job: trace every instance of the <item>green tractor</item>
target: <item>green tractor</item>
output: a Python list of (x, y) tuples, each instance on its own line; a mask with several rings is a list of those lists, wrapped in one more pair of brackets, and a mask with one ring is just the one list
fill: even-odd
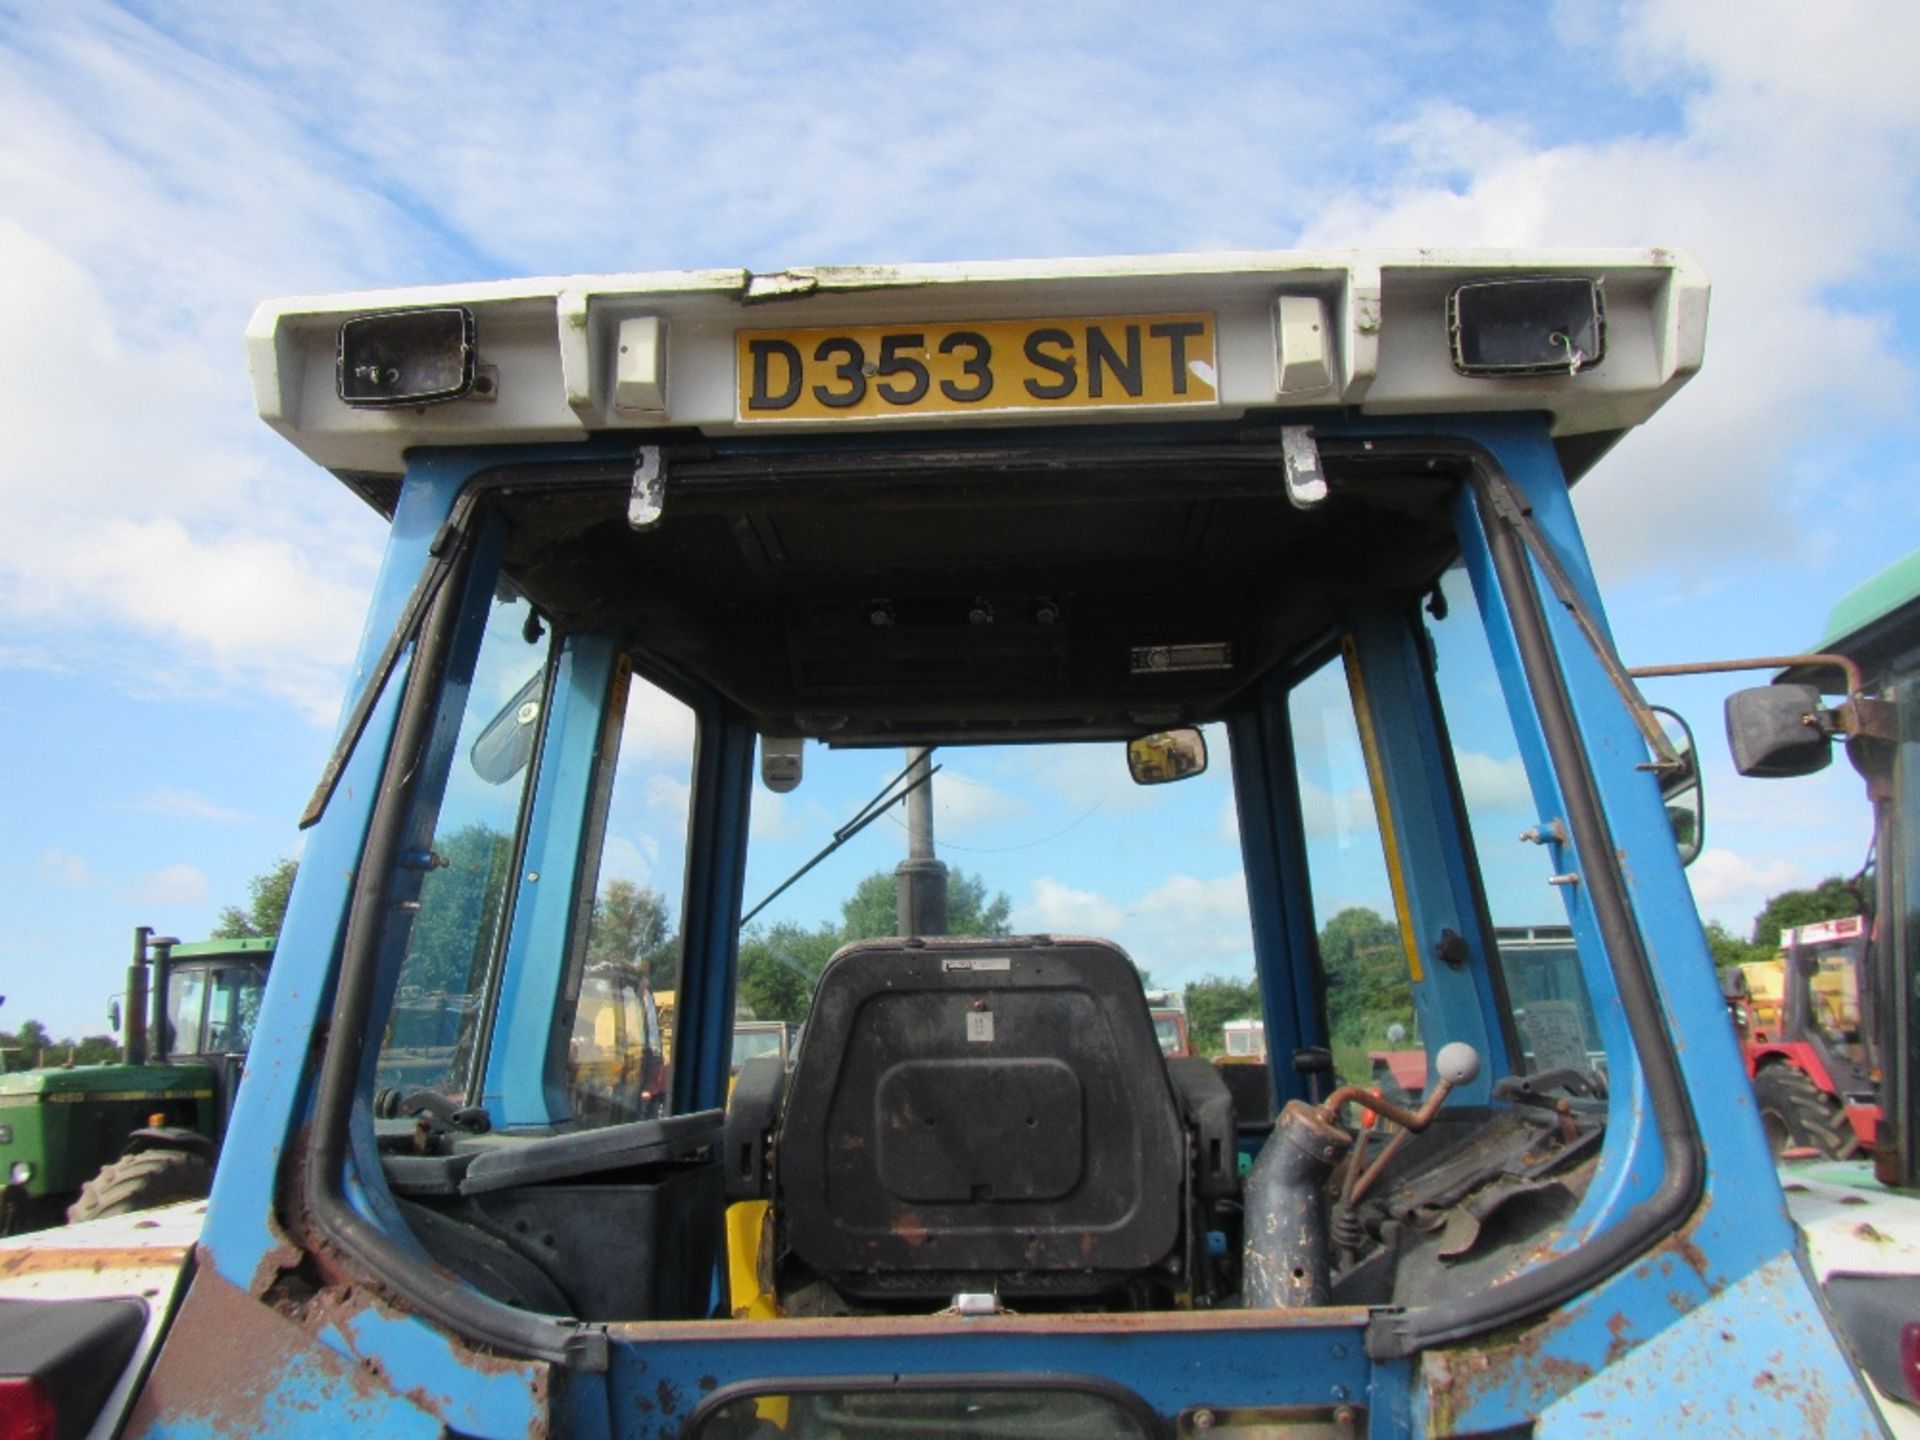
[(0, 1075), (0, 1171), (7, 1181), (0, 1195), (0, 1235), (123, 1213), (205, 1195), (255, 1024), (275, 942), (269, 938), (229, 939), (186, 944), (137, 929), (123, 1015), (114, 1005), (114, 1024), (124, 1032), (120, 1063), (39, 1068)]

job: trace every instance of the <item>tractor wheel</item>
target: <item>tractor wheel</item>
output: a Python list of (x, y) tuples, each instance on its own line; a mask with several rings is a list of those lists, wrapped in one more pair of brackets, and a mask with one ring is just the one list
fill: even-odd
[(1764, 1127), (1776, 1156), (1790, 1149), (1812, 1149), (1831, 1159), (1850, 1159), (1857, 1155), (1861, 1146), (1837, 1099), (1821, 1090), (1805, 1073), (1785, 1063), (1765, 1066), (1754, 1077), (1753, 1087)]
[(204, 1198), (210, 1192), (211, 1168), (205, 1156), (180, 1150), (150, 1149), (123, 1157), (107, 1165), (83, 1186), (79, 1199), (68, 1209), (68, 1221), (74, 1223), (143, 1210), (181, 1201)]

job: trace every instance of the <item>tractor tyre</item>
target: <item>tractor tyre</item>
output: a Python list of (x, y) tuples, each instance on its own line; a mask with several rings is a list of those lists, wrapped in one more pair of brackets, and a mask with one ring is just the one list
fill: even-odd
[(182, 1201), (205, 1198), (210, 1192), (212, 1169), (205, 1156), (180, 1150), (152, 1149), (129, 1155), (109, 1164), (83, 1186), (79, 1199), (67, 1210), (68, 1223), (78, 1223), (107, 1216), (124, 1214)]
[(1771, 1064), (1760, 1069), (1752, 1083), (1762, 1122), (1776, 1157), (1789, 1149), (1812, 1149), (1831, 1159), (1852, 1159), (1860, 1152), (1860, 1143), (1837, 1098), (1821, 1090), (1805, 1073), (1788, 1064)]

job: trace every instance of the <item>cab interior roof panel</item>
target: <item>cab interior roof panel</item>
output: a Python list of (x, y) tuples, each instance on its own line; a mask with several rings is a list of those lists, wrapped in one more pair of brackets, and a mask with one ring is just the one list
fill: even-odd
[[(564, 626), (621, 632), (636, 646), (706, 680), (750, 712), (763, 733), (817, 733), (838, 744), (1081, 731), (1091, 737), (1135, 734), (1160, 724), (1211, 719), (1254, 678), (1330, 626), (1346, 597), (1423, 589), (1454, 553), (1446, 482), (1419, 462), (1334, 464), (1330, 499), (1310, 512), (1288, 503), (1275, 466), (1233, 449), (1184, 446), (1074, 464), (1047, 453), (948, 455), (941, 466), (890, 467), (871, 454), (674, 461), (661, 525), (643, 533), (627, 525), (624, 494), (614, 487), (542, 497), (532, 487), (504, 500), (513, 529), (509, 566), (532, 599)], [(1226, 643), (1230, 668), (1138, 674), (1131, 664), (1135, 646)]]

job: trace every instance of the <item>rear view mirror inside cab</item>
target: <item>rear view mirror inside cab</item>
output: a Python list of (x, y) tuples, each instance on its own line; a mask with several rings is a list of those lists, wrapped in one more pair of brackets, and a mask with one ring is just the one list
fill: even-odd
[(1151, 785), (1166, 783), (1201, 774), (1207, 769), (1208, 759), (1206, 741), (1200, 730), (1191, 727), (1157, 732), (1128, 742), (1127, 757), (1131, 777), (1136, 784)]

